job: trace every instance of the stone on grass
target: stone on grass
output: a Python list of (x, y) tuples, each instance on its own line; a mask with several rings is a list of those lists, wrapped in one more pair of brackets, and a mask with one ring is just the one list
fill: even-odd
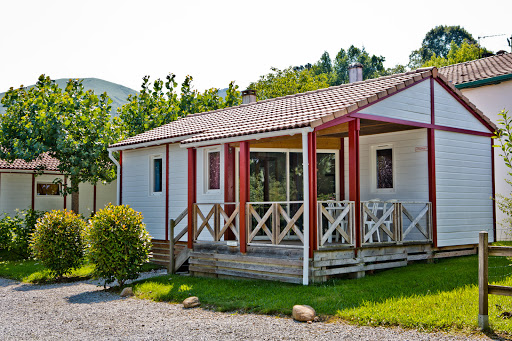
[(199, 297), (193, 296), (191, 297), (189, 297), (184, 300), (183, 303), (184, 308), (192, 308), (200, 306), (200, 302), (198, 298)]
[(316, 313), (314, 309), (311, 307), (307, 305), (295, 305), (292, 310), (292, 314), (293, 318), (297, 321), (304, 322), (313, 321), (315, 317)]
[(129, 297), (134, 295), (132, 287), (127, 287), (123, 289), (120, 295), (122, 297)]

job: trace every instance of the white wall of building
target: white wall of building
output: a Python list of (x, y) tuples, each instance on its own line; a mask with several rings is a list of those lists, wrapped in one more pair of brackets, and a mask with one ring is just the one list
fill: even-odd
[(2, 173), (0, 176), (0, 209), (2, 213), (6, 213), (10, 215), (14, 214), (17, 209), (23, 210), (31, 207), (32, 189), (31, 187), (32, 183), (32, 174), (27, 174)]
[[(169, 209), (169, 219), (176, 219), (188, 206), (188, 153), (186, 148), (180, 148), (179, 144), (172, 144), (169, 148)], [(176, 226), (174, 234), (177, 235), (187, 224), (187, 217), (185, 217), (180, 224)], [(179, 240), (184, 241), (188, 240), (187, 233)]]

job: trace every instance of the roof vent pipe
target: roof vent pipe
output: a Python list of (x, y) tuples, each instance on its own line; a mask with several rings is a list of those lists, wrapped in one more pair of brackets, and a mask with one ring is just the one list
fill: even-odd
[(242, 104), (246, 104), (255, 102), (257, 101), (256, 94), (256, 90), (252, 90), (248, 89), (242, 91)]
[(357, 62), (352, 64), (348, 67), (349, 79), (349, 83), (353, 83), (355, 82), (362, 81), (363, 79), (363, 65)]

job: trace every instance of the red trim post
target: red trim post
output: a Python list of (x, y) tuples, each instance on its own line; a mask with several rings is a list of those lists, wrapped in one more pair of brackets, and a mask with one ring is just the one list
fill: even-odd
[(35, 175), (36, 174), (32, 173), (32, 192), (31, 205), (31, 209), (34, 210), (35, 208)]
[[(227, 142), (224, 146), (224, 202), (235, 202), (235, 161), (235, 150), (232, 146), (231, 148)], [(229, 227), (224, 235), (224, 240), (235, 240), (235, 236)], [(224, 209), (227, 215), (230, 216), (232, 215), (235, 209), (234, 205), (225, 205)]]
[(497, 242), (496, 218), (496, 206), (495, 185), (495, 163), (494, 146), (493, 148), (494, 142), (492, 138), (491, 140), (491, 153), (492, 173), (492, 192), (493, 212), (493, 242)]
[(119, 152), (119, 168), (120, 166), (119, 175), (120, 179), (119, 180), (119, 187), (120, 185), (119, 192), (119, 205), (122, 205), (122, 170), (123, 152), (121, 149)]
[(94, 185), (93, 186), (93, 214), (96, 213), (97, 209), (97, 188), (96, 184)]
[(240, 144), (239, 170), (240, 172), (240, 186), (239, 203), (240, 207), (239, 214), (239, 226), (240, 228), (239, 235), (240, 253), (247, 253), (246, 214), (246, 204), (249, 200), (250, 196), (250, 146), (248, 141), (241, 141)]
[(194, 238), (193, 234), (194, 214), (194, 205), (196, 201), (197, 190), (196, 185), (197, 178), (196, 176), (197, 170), (197, 166), (196, 149), (190, 147), (188, 150), (188, 232), (187, 230), (188, 237), (188, 241), (187, 245), (189, 249), (193, 249), (193, 244)]
[(345, 156), (345, 142), (343, 136), (340, 140), (339, 159), (339, 175), (340, 187), (339, 185), (340, 200), (345, 200), (345, 162), (344, 164)]
[(165, 240), (169, 240), (169, 144), (166, 144), (166, 159), (165, 164), (166, 170), (165, 177), (166, 181), (165, 190)]
[(317, 137), (315, 132), (308, 132), (308, 148), (309, 172), (308, 170), (309, 176), (309, 224), (310, 234), (309, 242), (310, 240), (309, 251), (309, 257), (312, 258), (314, 252), (317, 248), (317, 179), (317, 156), (316, 151)]
[[(427, 128), (428, 154), (428, 166), (429, 188), (429, 200), (432, 205), (432, 229), (433, 243), (434, 247), (437, 247), (437, 212), (436, 189), (436, 182), (435, 159), (435, 129), (431, 128)], [(430, 82), (430, 88), (431, 92), (430, 96), (431, 106), (431, 122), (434, 126), (435, 122), (434, 78), (432, 78)]]
[(64, 190), (63, 199), (64, 197), (63, 207), (65, 211), (67, 207), (67, 196), (65, 191), (67, 187), (67, 176), (64, 176), (64, 181), (63, 186)]
[(360, 186), (360, 164), (359, 145), (360, 123), (359, 119), (349, 122), (349, 200), (355, 202), (355, 210), (354, 215), (355, 219), (355, 247), (361, 247), (361, 232), (360, 225), (361, 221)]

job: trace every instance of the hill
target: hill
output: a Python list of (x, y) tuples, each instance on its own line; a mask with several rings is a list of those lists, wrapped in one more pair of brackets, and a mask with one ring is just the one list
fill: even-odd
[[(137, 91), (119, 84), (95, 78), (84, 78), (83, 81), (84, 88), (87, 90), (92, 90), (98, 95), (106, 91), (108, 95), (112, 100), (112, 109), (111, 114), (115, 115), (118, 107), (122, 106), (123, 104), (127, 103), (127, 99), (129, 95), (137, 94)], [(60, 88), (65, 88), (66, 85), (69, 79), (67, 78), (61, 78), (54, 81), (59, 85)], [(0, 104), (0, 114), (5, 114), (5, 108)], [(2, 98), (5, 93), (0, 93), (0, 98)], [(33, 87), (34, 85), (28, 86)]]

